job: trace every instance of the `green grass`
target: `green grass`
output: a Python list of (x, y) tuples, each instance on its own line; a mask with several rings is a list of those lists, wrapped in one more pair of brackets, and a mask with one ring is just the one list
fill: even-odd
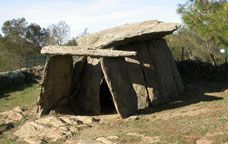
[[(0, 112), (10, 110), (18, 106), (22, 106), (28, 108), (30, 108), (35, 105), (36, 102), (40, 91), (40, 88), (38, 84), (24, 84), (26, 85), (19, 86), (1, 91), (0, 92)], [(16, 139), (12, 137), (13, 136), (9, 133), (5, 133), (1, 135), (0, 136), (0, 144), (6, 144), (17, 143), (22, 144), (25, 142), (16, 141)], [(23, 122), (24, 121), (20, 122), (23, 123)], [(18, 123), (17, 125), (19, 125)]]
[(15, 142), (13, 140), (3, 135), (1, 136), (0, 137), (0, 143), (3, 144), (9, 144)]
[(20, 106), (30, 107), (36, 103), (40, 90), (38, 84), (26, 84), (21, 86), (20, 86), (5, 90), (1, 91), (0, 92), (0, 112), (12, 109), (15, 107)]
[[(156, 143), (164, 144), (168, 143), (175, 144), (190, 144), (194, 143), (201, 138), (205, 136), (208, 140), (212, 140), (216, 144), (228, 142), (228, 135), (227, 131), (228, 127), (228, 93), (223, 91), (228, 88), (227, 82), (223, 85), (222, 83), (215, 88), (219, 87), (218, 90), (209, 89), (212, 91), (211, 96), (207, 96), (203, 93), (207, 92), (204, 87), (200, 87), (203, 91), (203, 92), (190, 89), (194, 96), (189, 98), (183, 102), (175, 103), (171, 103), (167, 105), (161, 106), (154, 109), (162, 109), (157, 111), (152, 109), (149, 113), (144, 115), (137, 120), (120, 120), (114, 119), (110, 122), (96, 125), (88, 129), (85, 129), (79, 132), (75, 137), (75, 139), (95, 140), (98, 137), (106, 137), (110, 135), (115, 135), (120, 138), (115, 142), (120, 143), (136, 143), (140, 144), (143, 143), (139, 137), (129, 136), (128, 137), (127, 133), (132, 132), (138, 133), (146, 136), (155, 137), (159, 136), (160, 140)], [(208, 134), (216, 134), (212, 137), (207, 137)], [(216, 132), (219, 132), (223, 134), (217, 135)], [(197, 113), (197, 111), (201, 111), (202, 109), (202, 113)], [(198, 84), (193, 87), (197, 87), (198, 89)], [(188, 115), (184, 115), (187, 113)]]
[[(210, 140), (213, 140), (213, 143), (218, 144), (228, 142), (228, 135), (227, 131), (228, 127), (228, 93), (223, 91), (228, 88), (228, 84), (220, 84), (215, 88), (219, 87), (219, 89), (213, 90), (212, 93), (208, 92), (213, 96), (204, 96), (206, 91), (207, 86), (201, 88), (203, 92), (190, 89), (194, 96), (193, 98), (197, 98), (199, 100), (193, 100), (191, 96), (184, 102), (173, 103), (155, 108), (151, 108), (148, 113), (144, 114), (137, 120), (126, 120), (118, 119), (118, 115), (111, 119), (110, 119), (104, 123), (98, 123), (89, 128), (86, 128), (77, 132), (73, 139), (93, 140), (99, 137), (107, 137), (114, 134), (120, 138), (115, 142), (120, 143), (136, 143), (140, 144), (146, 141), (142, 142), (142, 138), (127, 135), (127, 133), (138, 133), (145, 136), (156, 137), (158, 136), (160, 140), (156, 143), (164, 144), (168, 143), (175, 144), (190, 144), (203, 137), (206, 137)], [(3, 91), (0, 95), (0, 112), (8, 110), (18, 106), (24, 106), (31, 108), (37, 100), (40, 90), (39, 86), (35, 84), (31, 85), (26, 85)], [(0, 137), (0, 143), (14, 143), (19, 141), (11, 137), (10, 132), (9, 135), (5, 134)], [(207, 135), (208, 134), (216, 134), (213, 136), (207, 137)], [(202, 113), (196, 113), (202, 109)], [(196, 84), (193, 88), (198, 87)], [(222, 133), (217, 135), (216, 132)]]

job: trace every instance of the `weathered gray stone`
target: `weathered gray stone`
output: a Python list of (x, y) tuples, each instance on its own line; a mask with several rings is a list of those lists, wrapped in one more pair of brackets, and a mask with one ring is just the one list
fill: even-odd
[[(62, 115), (64, 116), (48, 116), (40, 118), (34, 121), (28, 121), (17, 130), (14, 133), (15, 136), (22, 140), (32, 144), (37, 141), (38, 142), (42, 142), (43, 139), (48, 140), (48, 142), (53, 142), (60, 141), (58, 140), (64, 141), (80, 130), (84, 128), (88, 128), (90, 126), (89, 124), (96, 122), (100, 121), (99, 120), (92, 117), (84, 116)], [(0, 128), (0, 134), (1, 132), (1, 126)]]
[(68, 104), (71, 90), (73, 69), (73, 61), (71, 56), (53, 56), (48, 60), (45, 66), (43, 79), (42, 82), (41, 93), (38, 101), (39, 107), (39, 111), (42, 116), (42, 114), (46, 114), (52, 109), (53, 109), (60, 112), (64, 112), (66, 107)]
[(85, 67), (80, 88), (79, 87), (79, 92), (76, 97), (77, 101), (77, 105), (79, 108), (80, 112), (85, 113), (95, 114), (99, 114), (100, 110), (101, 110), (100, 103), (100, 83), (102, 79), (102, 73), (100, 63), (100, 59), (87, 57), (87, 63)]
[[(176, 67), (175, 62), (170, 51), (164, 40), (160, 38), (166, 35), (170, 34), (179, 27), (175, 24), (165, 23), (157, 21), (146, 21), (141, 23), (129, 24), (109, 29), (83, 37), (78, 40), (78, 46), (81, 49), (75, 53), (74, 48), (76, 47), (66, 47), (67, 51), (57, 49), (56, 54), (68, 54), (93, 55), (98, 57), (87, 57), (82, 58), (74, 64), (73, 75), (67, 69), (71, 70), (67, 64), (62, 64), (61, 67), (65, 67), (61, 71), (56, 73), (55, 70), (61, 66), (54, 66), (62, 56), (55, 57), (49, 60), (46, 66), (44, 76), (44, 81), (39, 102), (42, 114), (48, 113), (51, 109), (64, 111), (64, 105), (72, 110), (76, 113), (99, 114), (101, 109), (100, 102), (100, 87), (103, 75), (113, 98), (114, 103), (118, 113), (123, 117), (127, 117), (137, 112), (138, 109), (143, 109), (154, 104), (164, 103), (174, 99), (183, 91), (183, 83)], [(111, 58), (107, 56), (104, 52), (111, 52), (116, 56), (119, 56), (119, 52), (124, 53), (123, 57)], [(131, 51), (137, 52), (137, 55), (124, 55)], [(50, 51), (54, 50), (50, 47), (47, 47)], [(110, 49), (103, 51), (98, 49)], [(64, 87), (58, 87), (64, 83)], [(90, 53), (93, 51), (99, 53)], [(72, 79), (72, 85), (70, 85)]]
[[(171, 53), (170, 52), (166, 44), (165, 40), (161, 39), (155, 39), (157, 40), (153, 40), (148, 43), (149, 51), (149, 53), (153, 62), (154, 68), (156, 73), (156, 77), (158, 92), (157, 103), (164, 103), (169, 101), (177, 97), (183, 90), (183, 84), (181, 80), (180, 76), (178, 72)], [(152, 102), (153, 104), (153, 99)]]
[(139, 116), (135, 115), (133, 116), (131, 116), (127, 118), (127, 121), (139, 120), (141, 118)]
[(138, 109), (146, 108), (150, 103), (153, 104), (163, 103), (173, 99), (177, 97), (183, 90), (183, 84), (180, 76), (178, 72), (173, 58), (171, 53), (168, 48), (165, 41), (161, 39), (155, 39), (157, 40), (152, 40), (137, 42), (120, 46), (114, 49), (133, 50), (137, 52), (137, 57), (126, 57), (125, 59), (127, 62), (127, 74), (131, 83), (132, 83), (134, 89), (137, 95), (138, 99)]
[(79, 92), (81, 84), (82, 84), (82, 79), (87, 61), (87, 57), (81, 57), (74, 63), (73, 72), (72, 86), (71, 95), (71, 99), (69, 103), (69, 107), (71, 107), (71, 110), (75, 113), (79, 113), (78, 105), (77, 100), (77, 96)]
[(97, 50), (91, 49), (81, 49), (80, 47), (76, 46), (61, 46), (52, 45), (44, 47), (43, 47), (41, 51), (42, 54), (46, 54), (63, 55), (69, 55), (82, 56), (86, 56), (103, 57), (120, 57), (131, 56), (135, 56), (136, 54), (136, 52), (132, 51), (123, 51), (119, 50), (103, 49), (95, 49)]
[[(72, 136), (72, 132), (70, 131), (65, 127), (56, 127), (49, 125), (40, 124), (35, 122), (28, 122), (25, 124), (19, 129), (15, 132), (14, 131), (14, 135), (18, 137), (20, 139), (29, 142), (33, 143), (33, 141), (35, 141), (45, 139), (49, 139), (49, 140), (54, 142), (60, 140), (64, 140), (69, 137)], [(29, 137), (29, 141), (27, 141), (28, 139)]]
[(114, 135), (109, 135), (111, 136), (106, 137), (111, 140), (115, 140), (119, 139), (119, 137)]
[(74, 89), (78, 89), (79, 85), (80, 86), (82, 75), (83, 77), (83, 73), (87, 60), (87, 58), (85, 57), (81, 57), (74, 63), (73, 70), (73, 74), (72, 89), (76, 90)]
[(149, 93), (147, 89), (147, 84), (145, 72), (144, 67), (144, 62), (146, 58), (144, 52), (146, 52), (144, 48), (145, 43), (142, 43), (138, 42), (140, 43), (129, 44), (118, 47), (116, 49), (130, 50), (131, 49), (137, 51), (137, 56), (135, 57), (125, 57), (127, 69), (127, 74), (132, 85), (137, 95), (138, 99), (138, 109), (142, 109), (148, 107), (149, 105)]
[(47, 142), (46, 141), (41, 139), (35, 138), (25, 137), (27, 138), (22, 139), (29, 144), (46, 144)]
[(8, 131), (9, 130), (14, 127), (14, 124), (12, 123), (7, 123), (5, 124), (0, 124), (0, 135), (4, 132)]
[(20, 107), (16, 107), (13, 109), (8, 111), (2, 112), (0, 114), (0, 121), (2, 121), (4, 123), (15, 123), (21, 120), (22, 120), (22, 119), (25, 115), (24, 110)]
[(83, 140), (81, 139), (77, 140), (71, 139), (73, 140), (68, 140), (63, 144), (91, 144), (92, 142), (88, 140)]
[[(159, 84), (157, 79), (157, 75), (158, 75), (156, 70), (154, 66), (154, 57), (150, 55), (149, 49), (148, 45), (149, 41), (141, 41), (128, 46), (128, 50), (130, 48), (136, 49), (137, 51), (137, 57), (134, 59), (136, 59), (140, 62), (139, 64), (141, 68), (142, 72), (144, 76), (144, 85), (147, 90), (147, 95), (145, 95), (144, 98), (144, 102), (145, 100), (149, 101), (150, 99), (150, 103), (155, 102), (159, 94), (158, 86)], [(146, 96), (147, 99), (145, 99), (145, 96)], [(142, 100), (142, 97), (141, 99), (138, 100)], [(140, 96), (139, 94), (138, 96)]]
[(114, 102), (116, 108), (118, 113), (124, 118), (129, 116), (137, 112), (137, 96), (130, 81), (129, 80), (127, 72), (126, 61), (123, 59), (125, 58), (103, 58), (101, 62), (102, 68), (103, 73), (108, 86), (113, 98)]
[(60, 127), (65, 126), (65, 124), (61, 119), (54, 116), (50, 116), (46, 117), (39, 119), (35, 121), (36, 123), (50, 126), (55, 127)]
[(162, 42), (164, 46), (165, 48), (166, 46), (166, 51), (168, 59), (170, 66), (172, 69), (172, 73), (174, 80), (175, 81), (178, 94), (182, 93), (184, 90), (184, 85), (179, 72), (176, 66), (176, 63), (174, 59), (171, 51), (168, 47), (167, 43), (163, 40), (163, 42)]
[(75, 118), (80, 121), (84, 124), (91, 124), (97, 122), (101, 121), (99, 120), (101, 119), (97, 119), (93, 117), (89, 116), (76, 116)]
[(95, 140), (101, 142), (104, 144), (117, 144), (108, 139), (104, 137), (100, 137)]
[(149, 101), (148, 94), (147, 90), (145, 86), (145, 80), (143, 71), (140, 66), (140, 61), (138, 61), (135, 57), (133, 58), (127, 58), (127, 57), (125, 58), (126, 62), (126, 68), (129, 80), (131, 83), (137, 95), (138, 101), (138, 109), (142, 109), (148, 107), (149, 105)]
[(131, 24), (127, 24), (113, 28), (105, 30), (92, 34), (83, 37), (77, 40), (78, 47), (86, 49), (95, 49), (104, 48), (121, 45), (135, 41), (139, 41), (146, 40), (153, 38), (160, 38), (168, 34), (170, 34), (178, 28), (178, 24), (170, 23), (166, 23), (155, 20), (150, 20)]
[(75, 117), (77, 116), (72, 116), (74, 115), (70, 116), (72, 115), (67, 116), (69, 115), (65, 115), (58, 118), (62, 120), (60, 121), (64, 121), (63, 122), (68, 124), (69, 125), (78, 125), (83, 123)]

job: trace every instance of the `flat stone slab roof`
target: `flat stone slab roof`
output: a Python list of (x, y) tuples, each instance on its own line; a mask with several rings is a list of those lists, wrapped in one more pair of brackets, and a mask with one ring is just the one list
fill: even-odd
[(172, 33), (179, 28), (180, 25), (176, 23), (167, 23), (156, 20), (150, 20), (131, 24), (127, 24), (108, 29), (98, 32), (82, 37), (77, 40), (78, 46), (79, 47), (83, 49), (97, 49), (108, 48), (125, 44), (136, 41), (147, 40), (154, 38), (160, 38)]
[(51, 46), (46, 46), (41, 49), (41, 54), (45, 54), (62, 55), (70, 55), (83, 56), (87, 56), (104, 57), (121, 57), (132, 56), (136, 56), (137, 53), (134, 51), (123, 51), (119, 50), (105, 49), (81, 49), (77, 46), (61, 46), (49, 45)]

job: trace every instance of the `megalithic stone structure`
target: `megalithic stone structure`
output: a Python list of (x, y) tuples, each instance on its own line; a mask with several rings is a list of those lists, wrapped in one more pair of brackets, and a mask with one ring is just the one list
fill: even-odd
[[(163, 37), (174, 32), (179, 26), (173, 23), (166, 23), (155, 20), (131, 24), (127, 24), (85, 36), (77, 40), (78, 46), (47, 46), (42, 49), (40, 53), (53, 55), (47, 61), (44, 71), (44, 75), (42, 84), (41, 93), (38, 102), (38, 112), (42, 115), (47, 114), (52, 110), (63, 113), (68, 112), (76, 114), (90, 114), (98, 115), (101, 111), (102, 107), (101, 92), (103, 92), (101, 85), (104, 81), (114, 104), (116, 111), (124, 118), (134, 114), (140, 109), (146, 108), (150, 106), (166, 103), (175, 99), (180, 96), (184, 89), (183, 83), (175, 64), (172, 54), (167, 45)], [(80, 56), (80, 58), (73, 61), (73, 56)]]

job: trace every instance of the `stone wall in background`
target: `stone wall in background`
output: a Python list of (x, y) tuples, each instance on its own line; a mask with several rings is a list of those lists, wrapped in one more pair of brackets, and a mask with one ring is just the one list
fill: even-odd
[[(221, 80), (228, 79), (228, 64), (218, 65), (220, 66), (214, 66), (210, 63), (202, 62), (200, 61), (186, 60), (184, 61), (180, 61), (176, 62), (177, 66), (178, 69), (181, 75), (183, 80), (185, 81), (194, 80), (192, 81), (199, 80), (213, 80), (211, 81), (217, 80)], [(17, 85), (21, 85), (25, 83), (32, 83), (41, 81), (43, 72), (43, 66), (39, 66), (27, 69), (23, 68), (18, 70), (7, 72), (0, 72), (0, 91), (3, 89), (9, 88)]]
[(183, 60), (185, 61), (180, 61), (176, 62), (178, 70), (181, 75), (183, 80), (186, 81), (196, 81), (200, 80), (213, 81), (223, 81), (228, 79), (228, 64), (217, 65), (217, 66), (210, 63), (200, 61), (192, 60)]
[(17, 70), (13, 71), (1, 72), (0, 75), (0, 91), (4, 89), (6, 89), (15, 86), (22, 85), (26, 83), (35, 83), (40, 81), (42, 77), (43, 70), (43, 66), (36, 66), (38, 67), (28, 68), (24, 68)]

